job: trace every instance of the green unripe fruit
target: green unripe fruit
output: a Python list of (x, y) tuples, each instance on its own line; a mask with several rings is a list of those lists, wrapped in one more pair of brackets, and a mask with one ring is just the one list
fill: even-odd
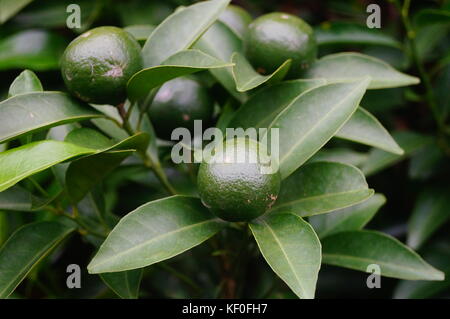
[(180, 77), (165, 83), (160, 89), (156, 95), (152, 104), (149, 110), (150, 119), (155, 129), (157, 136), (163, 139), (170, 140), (172, 131), (180, 126), (188, 129), (192, 132), (194, 128), (194, 120), (203, 120), (203, 128), (210, 123), (214, 110), (214, 102), (206, 88), (201, 85), (198, 81), (185, 77)]
[(107, 104), (116, 105), (125, 101), (126, 97), (126, 85), (131, 76), (137, 72), (142, 68), (141, 48), (138, 43), (128, 32), (116, 27), (98, 27), (83, 33), (71, 42), (66, 49), (63, 55), (61, 64), (62, 76), (69, 91), (80, 99), (89, 103), (100, 104)]
[[(281, 179), (278, 169), (271, 171), (267, 171), (268, 166), (263, 164), (267, 159), (267, 152), (263, 145), (253, 140), (240, 138), (226, 140), (221, 147), (217, 147), (210, 160), (203, 162), (200, 166), (198, 174), (198, 189), (203, 203), (217, 216), (228, 221), (249, 221), (263, 214), (274, 204), (279, 192)], [(263, 157), (258, 157), (258, 152), (264, 155)]]
[(251, 23), (244, 39), (244, 45), (246, 57), (256, 69), (262, 73), (272, 73), (283, 63), (288, 59), (292, 59), (290, 76), (295, 76), (305, 69), (316, 59), (317, 53), (317, 47), (312, 28), (308, 24), (298, 17), (289, 14), (276, 12), (261, 16)]

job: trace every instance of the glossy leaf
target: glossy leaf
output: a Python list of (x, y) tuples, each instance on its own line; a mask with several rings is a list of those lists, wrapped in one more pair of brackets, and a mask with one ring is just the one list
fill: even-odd
[(1, 1), (0, 2), (0, 24), (2, 24), (8, 20), (21, 10), (23, 8), (33, 1), (31, 0), (3, 0)]
[[(231, 61), (231, 57), (233, 53), (238, 52), (243, 53), (242, 42), (230, 28), (220, 21), (216, 21), (208, 30), (194, 45), (195, 48), (200, 50), (223, 61)], [(247, 94), (237, 91), (232, 72), (232, 67), (227, 68), (211, 69), (210, 72), (221, 84), (227, 91), (239, 101), (244, 102), (247, 98)]]
[(68, 143), (49, 140), (32, 143), (0, 153), (0, 192), (5, 190), (14, 185), (21, 180), (57, 164), (80, 156), (90, 154), (95, 152), (94, 150)]
[(317, 152), (314, 156), (310, 158), (307, 163), (322, 161), (329, 162), (335, 162), (347, 164), (351, 165), (356, 166), (362, 165), (367, 159), (368, 155), (365, 153), (358, 152), (350, 149), (344, 148), (338, 148), (326, 149), (322, 148), (319, 152)]
[(245, 92), (255, 88), (267, 82), (267, 84), (272, 84), (281, 81), (287, 74), (291, 65), (291, 60), (287, 60), (276, 70), (272, 74), (268, 75), (261, 75), (253, 69), (252, 65), (250, 64), (244, 56), (237, 52), (232, 55), (232, 63), (234, 63), (232, 70), (234, 79), (236, 83), (236, 87), (239, 92)]
[(0, 41), (0, 70), (15, 69), (15, 68), (26, 69), (31, 69), (37, 71), (41, 71), (59, 69), (59, 60), (67, 44), (65, 38), (57, 34), (42, 30), (36, 29), (31, 29), (14, 34)]
[(37, 263), (43, 259), (49, 252), (74, 230), (74, 228), (55, 222), (45, 222), (38, 222), (26, 225), (17, 230), (0, 249), (0, 298), (5, 298), (9, 296)]
[(117, 151), (92, 155), (72, 163), (68, 168), (66, 174), (66, 181), (67, 191), (73, 203), (80, 201), (89, 191), (93, 187), (102, 180), (119, 165), (122, 161), (133, 153), (133, 150), (129, 151)]
[(16, 185), (4, 191), (0, 192), (0, 210), (28, 212), (40, 210), (59, 195), (59, 193), (48, 198), (43, 198), (35, 196), (25, 189), (21, 187)]
[(320, 238), (322, 238), (341, 232), (362, 229), (373, 217), (379, 209), (386, 202), (386, 198), (381, 194), (376, 194), (364, 201), (355, 205), (334, 211), (330, 213), (316, 216), (311, 216), (309, 220)]
[(361, 169), (367, 177), (383, 169), (393, 165), (414, 153), (432, 141), (431, 137), (408, 131), (401, 131), (399, 132), (394, 132), (392, 135), (394, 139), (398, 144), (404, 151), (403, 155), (398, 155), (386, 152), (382, 150), (376, 149), (371, 150), (368, 158), (366, 162), (361, 166)]
[(167, 59), (160, 65), (142, 70), (134, 75), (128, 82), (128, 95), (130, 99), (134, 101), (146, 96), (151, 90), (174, 78), (194, 73), (200, 71), (209, 69), (229, 67), (233, 65), (232, 64), (221, 61), (198, 50), (185, 50), (177, 53)]
[(358, 230), (338, 233), (334, 235), (329, 236), (322, 240), (323, 252), (323, 262), (327, 264), (358, 270), (363, 271), (367, 271), (367, 267), (371, 264), (376, 264), (380, 267), (382, 276), (411, 280), (444, 280), (444, 274), (427, 263), (416, 253), (396, 239), (385, 234), (374, 231)]
[(446, 187), (441, 188), (434, 187), (427, 189), (420, 194), (415, 204), (412, 214), (408, 223), (408, 231), (407, 244), (415, 249), (419, 248), (429, 237), (437, 231), (439, 227), (446, 223), (450, 218), (450, 189)]
[(88, 272), (93, 273), (116, 272), (144, 267), (175, 256), (201, 243), (215, 234), (223, 227), (224, 223), (211, 214), (201, 203), (199, 199), (181, 196), (175, 196), (147, 203), (123, 217), (112, 231), (88, 266)]
[(112, 290), (120, 297), (124, 299), (137, 299), (139, 294), (139, 288), (143, 273), (143, 269), (136, 269), (122, 272), (108, 273), (100, 274), (100, 276), (107, 286)]
[(245, 35), (249, 25), (252, 21), (252, 16), (245, 10), (237, 6), (230, 5), (219, 17), (219, 20), (232, 30), (239, 38), (243, 39)]
[(317, 236), (311, 226), (300, 217), (296, 215), (288, 213), (282, 213), (274, 215), (268, 215), (262, 218), (257, 219), (249, 224), (261, 252), (267, 262), (273, 270), (291, 289), (299, 298), (306, 299), (310, 299), (314, 298), (316, 284), (321, 262), (321, 245)]
[(94, 129), (82, 127), (83, 128), (76, 128), (67, 133), (63, 140), (63, 141), (80, 146), (97, 150), (107, 149), (113, 146), (114, 144), (113, 140), (110, 139), (101, 133)]
[(321, 162), (316, 162), (303, 166), (282, 182), (281, 189), (276, 202), (272, 210), (273, 212), (284, 211), (288, 211), (296, 214), (300, 216), (309, 216), (326, 213), (353, 205), (367, 199), (373, 194), (373, 190), (369, 189), (363, 174), (357, 168), (343, 163)]
[(15, 95), (33, 92), (39, 92), (43, 91), (42, 85), (35, 73), (29, 70), (25, 70), (14, 80), (9, 89), (8, 97), (16, 96)]
[(429, 246), (427, 245), (424, 251), (424, 258), (434, 266), (437, 267), (445, 272), (445, 280), (441, 281), (400, 281), (394, 292), (393, 298), (398, 299), (422, 299), (436, 297), (436, 295), (447, 290), (450, 286), (450, 246), (448, 241), (441, 241)]
[(245, 129), (250, 128), (267, 128), (275, 117), (288, 106), (301, 94), (311, 89), (325, 84), (326, 82), (322, 80), (293, 80), (276, 84), (263, 89), (254, 94), (251, 98), (238, 109), (235, 114), (229, 125), (234, 128), (241, 127)]
[(182, 50), (189, 49), (214, 22), (230, 2), (230, 0), (215, 0), (213, 1), (205, 1), (191, 5), (180, 11), (176, 11), (166, 19), (155, 29), (147, 40), (142, 50), (142, 54), (145, 68), (159, 65), (165, 60), (174, 54)]
[(137, 40), (141, 43), (145, 43), (145, 42), (152, 32), (154, 31), (155, 27), (151, 25), (132, 25), (124, 28), (124, 30), (130, 33)]
[(306, 92), (295, 99), (280, 113), (275, 118), (267, 127), (269, 134), (272, 128), (279, 128), (279, 157), (280, 171), (282, 178), (286, 178), (309, 159), (313, 155), (327, 142), (335, 135), (356, 110), (361, 99), (367, 87), (369, 80), (366, 79), (362, 81), (347, 83), (338, 83), (321, 86)]
[[(93, 148), (98, 150), (96, 153), (73, 162), (69, 166), (66, 173), (66, 182), (67, 192), (73, 203), (80, 201), (94, 186), (100, 182), (115, 168), (126, 158), (132, 154), (135, 149), (145, 153), (148, 143), (148, 135), (145, 133), (139, 133), (115, 144), (111, 144), (106, 140), (95, 143), (95, 139), (96, 131), (84, 128), (76, 130), (74, 133), (69, 134), (66, 140), (78, 145), (85, 147)], [(94, 138), (85, 139), (90, 136), (94, 136)]]
[(394, 140), (389, 133), (375, 117), (367, 111), (360, 106), (352, 116), (338, 132), (335, 136), (344, 139), (379, 148), (395, 154), (402, 155), (403, 151)]
[(320, 27), (315, 28), (315, 35), (319, 46), (338, 45), (368, 45), (385, 46), (397, 48), (401, 48), (401, 43), (395, 39), (388, 35), (375, 29), (369, 29), (366, 25), (362, 25), (354, 23), (336, 21), (334, 22), (328, 22), (322, 23)]
[(343, 81), (354, 81), (369, 76), (371, 79), (368, 89), (373, 89), (390, 88), (410, 85), (419, 83), (419, 79), (415, 77), (399, 72), (383, 61), (370, 56), (357, 53), (339, 53), (326, 56), (320, 59), (311, 66), (306, 72), (304, 76), (307, 78), (318, 78), (325, 79), (330, 82)]
[(0, 142), (4, 142), (21, 136), (27, 134), (55, 126), (102, 116), (102, 115), (89, 106), (78, 101), (63, 93), (57, 92), (35, 92), (14, 96), (0, 103)]

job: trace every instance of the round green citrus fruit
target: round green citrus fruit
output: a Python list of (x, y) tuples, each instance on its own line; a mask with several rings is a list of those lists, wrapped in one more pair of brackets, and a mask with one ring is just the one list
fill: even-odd
[(229, 221), (249, 221), (265, 213), (274, 203), (278, 195), (281, 180), (278, 169), (274, 170), (267, 170), (266, 161), (258, 157), (258, 153), (267, 156), (267, 151), (263, 145), (253, 140), (246, 138), (234, 138), (227, 140), (219, 147), (214, 150), (210, 159), (201, 163), (198, 174), (198, 187), (200, 196), (204, 205), (220, 218)]
[(73, 94), (79, 98), (89, 103), (116, 105), (125, 101), (126, 97), (126, 86), (127, 82), (131, 76), (142, 68), (141, 48), (138, 43), (128, 32), (116, 27), (98, 27), (83, 33), (71, 42), (66, 49), (63, 55), (61, 65), (62, 75), (67, 88)]
[(246, 56), (255, 68), (260, 72), (265, 74), (273, 72), (283, 63), (288, 59), (292, 59), (290, 75), (295, 76), (310, 65), (316, 59), (317, 51), (317, 47), (314, 35), (313, 30), (308, 24), (298, 17), (284, 13), (277, 12), (264, 15), (256, 19), (250, 24), (244, 40), (244, 45)]
[(243, 37), (247, 30), (249, 24), (251, 23), (252, 19), (251, 15), (247, 11), (242, 8), (238, 6), (233, 5), (229, 5), (222, 13), (219, 17), (219, 20), (226, 24), (230, 28), (235, 32), (238, 36)]
[(157, 136), (170, 141), (172, 131), (177, 128), (182, 127), (189, 129), (192, 132), (194, 128), (194, 120), (202, 120), (203, 127), (209, 124), (213, 115), (214, 107), (214, 102), (206, 88), (201, 85), (198, 81), (187, 77), (180, 77), (165, 83), (160, 89), (156, 95), (152, 104), (149, 110), (150, 119), (155, 129)]

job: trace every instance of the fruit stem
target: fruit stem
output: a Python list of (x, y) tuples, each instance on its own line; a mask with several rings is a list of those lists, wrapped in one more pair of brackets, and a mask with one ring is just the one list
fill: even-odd
[[(120, 103), (122, 104), (117, 105), (117, 108), (120, 116), (122, 120), (122, 127), (130, 136), (133, 135), (134, 135), (134, 133), (133, 129), (132, 129), (128, 119), (128, 112), (125, 110), (124, 103)], [(131, 109), (131, 106), (130, 107)]]
[[(174, 187), (170, 183), (165, 173), (159, 164), (157, 165), (147, 153), (143, 152), (141, 155), (143, 159), (145, 166), (153, 171), (158, 179), (167, 191), (172, 195), (176, 195), (177, 193)], [(130, 124), (128, 119), (131, 112), (132, 104), (127, 112), (125, 109), (124, 103), (120, 103), (117, 107), (119, 114), (122, 119), (122, 127), (130, 136), (135, 134), (135, 133)], [(141, 115), (146, 113), (141, 110)], [(139, 130), (139, 123), (137, 130)]]
[(406, 31), (407, 39), (410, 49), (412, 59), (422, 80), (428, 105), (433, 115), (438, 126), (439, 130), (443, 131), (443, 123), (439, 115), (430, 79), (428, 75), (425, 71), (423, 64), (419, 56), (415, 39), (416, 33), (410, 21), (409, 14), (410, 0), (406, 0), (403, 2), (403, 6), (401, 6), (398, 0), (393, 1), (400, 12), (403, 24)]
[(167, 191), (172, 195), (176, 195), (178, 193), (175, 189), (170, 183), (166, 175), (163, 170), (159, 164), (157, 165), (152, 161), (151, 157), (146, 154), (146, 153), (141, 156), (143, 156), (144, 164), (145, 166), (153, 171), (158, 179)]

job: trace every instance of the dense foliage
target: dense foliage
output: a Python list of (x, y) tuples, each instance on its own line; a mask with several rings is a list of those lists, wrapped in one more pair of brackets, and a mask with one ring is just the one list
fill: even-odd
[[(450, 238), (447, 230), (450, 217), (450, 137), (449, 113), (450, 61), (449, 55), (450, 1), (380, 1), (381, 29), (366, 27), (368, 1), (237, 1), (230, 7), (230, 0), (187, 1), (71, 1), (0, 0), (0, 298), (218, 298), (279, 298), (356, 297), (413, 298), (448, 297), (450, 282)], [(178, 142), (170, 139), (173, 128), (184, 127), (195, 134), (194, 119), (203, 119), (203, 129), (216, 126), (225, 136), (228, 128), (279, 129), (277, 174), (262, 176), (255, 165), (223, 166), (194, 162), (202, 153), (202, 142), (182, 146), (192, 163), (173, 162), (173, 152)], [(81, 288), (69, 289), (67, 284), (73, 264), (81, 266)], [(73, 2), (81, 8), (80, 28), (67, 28)], [(368, 277), (376, 265), (381, 273), (381, 288), (370, 289)], [(289, 20), (286, 32), (264, 32), (265, 39), (258, 33), (263, 27), (274, 28)], [(121, 34), (111, 46), (103, 36), (105, 31)], [(302, 43), (289, 42), (290, 34), (307, 39)], [(275, 137), (265, 131), (258, 136), (272, 142)], [(117, 69), (110, 57), (117, 56), (123, 68)], [(104, 71), (112, 80), (91, 76)], [(100, 37), (89, 43), (90, 35)]]

